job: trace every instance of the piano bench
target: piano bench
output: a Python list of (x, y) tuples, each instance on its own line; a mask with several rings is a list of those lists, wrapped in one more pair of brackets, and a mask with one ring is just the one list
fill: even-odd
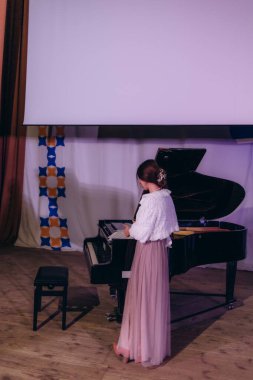
[[(68, 268), (61, 266), (43, 266), (38, 269), (34, 282), (35, 289), (34, 292), (34, 301), (33, 324), (33, 331), (36, 331), (38, 329), (37, 322), (38, 314), (42, 309), (42, 296), (57, 296), (62, 297), (62, 304), (61, 308), (62, 312), (62, 329), (65, 330), (66, 328), (66, 319), (67, 303), (68, 281)], [(51, 315), (45, 322), (41, 324), (41, 326), (46, 323), (49, 319), (53, 319)], [(59, 313), (58, 312), (53, 314), (54, 316)]]

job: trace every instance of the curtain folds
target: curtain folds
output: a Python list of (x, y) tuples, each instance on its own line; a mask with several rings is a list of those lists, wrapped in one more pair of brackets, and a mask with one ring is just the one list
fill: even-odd
[(22, 193), (24, 166), (25, 144), (26, 129), (22, 126), (23, 121), (25, 90), (26, 58), (27, 46), (28, 12), (28, 0), (12, 0), (7, 2), (6, 10), (2, 72), (0, 118), (0, 152), (1, 156), (0, 161), (0, 245), (6, 245), (13, 244), (17, 237), (20, 220), (21, 212)]
[[(196, 171), (200, 174), (216, 178), (218, 183), (220, 179), (226, 179), (238, 183), (245, 189), (246, 195), (242, 203), (231, 213), (220, 219), (214, 217), (214, 220), (222, 220), (244, 226), (248, 230), (247, 247), (247, 259), (238, 262), (238, 269), (253, 271), (253, 143), (239, 144), (233, 140), (190, 139), (185, 140), (161, 139), (109, 139), (97, 138), (97, 132), (95, 127), (65, 127), (64, 134), (59, 130), (54, 140), (54, 130), (52, 138), (47, 140), (47, 134), (40, 126), (40, 131), (33, 126), (27, 128), (25, 171), (24, 179), (22, 215), (18, 238), (15, 245), (23, 247), (55, 249), (61, 245), (60, 250), (83, 250), (83, 242), (85, 238), (97, 236), (98, 230), (98, 221), (106, 219), (120, 220), (133, 218), (136, 209), (142, 192), (135, 179), (136, 169), (141, 162), (149, 158), (155, 158), (158, 148), (183, 148), (206, 149), (206, 153)], [(219, 267), (224, 267), (223, 263), (215, 265)], [(199, 185), (196, 179), (195, 186)], [(222, 208), (220, 203), (217, 207)], [(228, 193), (228, 197), (233, 195)], [(204, 215), (208, 220), (208, 215)]]

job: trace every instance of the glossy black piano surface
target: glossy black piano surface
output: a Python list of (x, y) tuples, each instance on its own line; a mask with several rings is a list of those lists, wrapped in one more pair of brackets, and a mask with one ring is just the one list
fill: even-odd
[[(240, 185), (232, 181), (204, 175), (196, 172), (196, 170), (206, 151), (205, 149), (165, 149), (159, 148), (155, 160), (167, 171), (168, 187), (171, 191), (179, 221), (180, 231), (172, 236), (173, 246), (169, 251), (170, 277), (183, 273), (196, 266), (215, 263), (226, 263), (226, 304), (234, 302), (234, 290), (237, 261), (246, 258), (246, 227), (236, 224), (214, 220), (228, 215), (237, 208), (244, 198), (246, 192)], [(132, 223), (128, 220), (100, 220), (98, 227), (98, 236), (84, 239), (84, 252), (90, 273), (90, 281), (94, 284), (108, 284), (120, 288), (131, 267), (136, 241), (132, 239), (114, 239), (109, 241), (109, 236), (118, 229), (118, 223)]]

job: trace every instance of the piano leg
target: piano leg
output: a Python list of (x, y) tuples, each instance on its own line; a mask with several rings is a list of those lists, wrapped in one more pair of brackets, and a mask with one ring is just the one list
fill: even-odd
[(118, 312), (120, 317), (122, 318), (124, 308), (125, 298), (126, 288), (124, 286), (117, 288), (117, 294), (118, 308)]
[(106, 313), (106, 317), (108, 321), (116, 321), (121, 324), (123, 314), (125, 299), (127, 283), (127, 280), (123, 279), (122, 284), (112, 285), (110, 285), (110, 293), (112, 297), (117, 299), (117, 307), (114, 308), (114, 312), (110, 313)]
[(235, 281), (236, 277), (237, 265), (237, 261), (231, 261), (226, 263), (226, 303), (229, 309), (233, 308), (233, 303), (235, 302), (234, 293)]

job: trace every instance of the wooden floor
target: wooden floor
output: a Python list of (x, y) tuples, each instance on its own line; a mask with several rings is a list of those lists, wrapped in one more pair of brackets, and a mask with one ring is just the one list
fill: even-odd
[[(89, 276), (82, 253), (78, 252), (57, 253), (43, 250), (16, 248), (0, 248), (0, 376), (1, 380), (23, 379), (58, 380), (72, 379), (123, 380), (147, 379), (192, 380), (204, 379), (253, 380), (253, 273), (240, 271), (237, 276), (236, 289), (236, 297), (243, 305), (227, 312), (222, 308), (195, 318), (173, 325), (172, 338), (172, 357), (163, 365), (156, 369), (150, 370), (132, 362), (125, 365), (117, 359), (112, 351), (112, 343), (119, 333), (120, 325), (115, 322), (109, 322), (104, 318), (105, 313), (113, 309), (115, 302), (110, 296), (106, 285), (93, 286), (89, 282)], [(36, 332), (32, 332), (33, 298), (33, 280), (40, 265), (64, 265), (69, 267), (70, 275), (70, 304), (80, 308), (67, 313), (68, 327), (66, 331), (61, 330), (61, 314), (44, 324), (42, 323), (57, 309), (57, 299), (53, 300), (48, 307), (39, 314), (39, 321), (43, 326)], [(171, 285), (172, 289), (224, 292), (224, 270), (205, 268), (194, 268), (185, 274), (173, 278)], [(172, 295), (173, 319), (197, 306), (201, 307), (203, 297), (192, 299)], [(99, 306), (92, 307), (98, 299)], [(84, 305), (88, 308), (80, 310)], [(211, 303), (216, 301), (211, 299)]]

